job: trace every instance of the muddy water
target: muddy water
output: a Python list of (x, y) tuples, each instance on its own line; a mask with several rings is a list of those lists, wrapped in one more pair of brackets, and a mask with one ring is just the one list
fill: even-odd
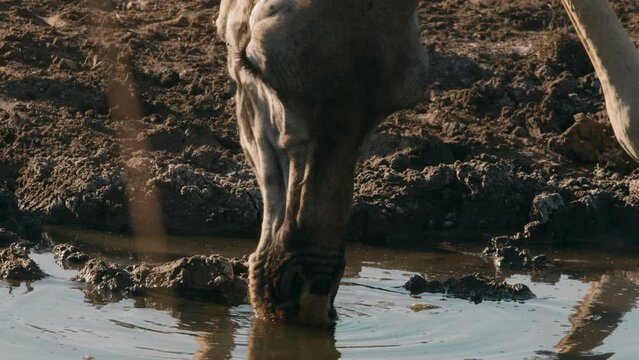
[[(33, 283), (0, 283), (0, 359), (389, 359), (516, 359), (597, 358), (636, 359), (639, 354), (639, 312), (636, 308), (639, 289), (639, 262), (626, 253), (596, 251), (548, 252), (551, 258), (563, 259), (563, 270), (547, 272), (543, 275), (508, 275), (507, 281), (526, 283), (538, 297), (526, 302), (485, 302), (480, 304), (434, 295), (411, 297), (400, 287), (412, 274), (421, 273), (431, 278), (444, 278), (477, 272), (494, 273), (493, 268), (478, 257), (449, 250), (407, 251), (351, 245), (348, 249), (348, 267), (335, 304), (340, 317), (334, 329), (317, 329), (268, 324), (254, 319), (248, 306), (227, 307), (169, 297), (114, 299), (86, 297), (81, 284), (70, 281), (75, 272), (61, 269), (47, 251), (31, 255), (50, 277)], [(234, 241), (210, 239), (170, 239), (171, 253), (150, 249), (140, 253), (126, 237), (51, 228), (49, 233), (54, 241), (74, 241), (90, 252), (95, 252), (118, 262), (161, 261), (180, 256), (212, 252), (238, 257), (251, 251), (255, 244), (251, 241)], [(414, 303), (436, 305), (431, 309), (415, 313), (410, 306)]]

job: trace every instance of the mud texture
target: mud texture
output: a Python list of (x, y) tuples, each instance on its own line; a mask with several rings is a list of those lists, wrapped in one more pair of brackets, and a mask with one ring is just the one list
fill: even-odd
[(20, 211), (14, 194), (3, 187), (0, 181), (0, 247), (8, 246), (12, 243), (20, 241), (23, 239), (36, 240), (40, 239), (42, 231), (42, 224), (39, 216), (33, 216)]
[(101, 291), (124, 292), (131, 288), (134, 284), (130, 273), (114, 264), (109, 264), (101, 260), (94, 258), (87, 260), (82, 270), (72, 279), (93, 285), (93, 290)]
[(200, 296), (219, 298), (225, 303), (236, 305), (242, 303), (246, 303), (247, 293), (246, 278), (241, 276), (234, 271), (234, 261), (215, 255), (211, 256), (198, 255), (188, 258), (184, 258), (155, 267), (146, 265), (135, 266), (131, 272), (136, 285), (134, 290), (137, 294), (156, 291), (163, 292), (176, 292), (189, 297)]
[(485, 300), (493, 301), (512, 300), (521, 301), (536, 298), (532, 292), (526, 285), (520, 284), (509, 285), (504, 282), (487, 278), (478, 274), (457, 278), (452, 278), (445, 281), (427, 280), (419, 275), (412, 276), (403, 287), (410, 291), (412, 295), (420, 294), (425, 292), (432, 293), (442, 293), (452, 297), (470, 300), (476, 303), (480, 303)]
[(490, 245), (483, 250), (483, 255), (487, 256), (493, 260), (496, 269), (501, 270), (511, 270), (515, 271), (530, 270), (539, 270), (544, 269), (551, 264), (545, 254), (534, 255), (527, 249), (521, 249), (513, 245), (513, 243), (519, 243), (513, 237), (501, 236), (492, 239)]
[(38, 280), (46, 276), (46, 275), (33, 260), (29, 258), (28, 243), (18, 242), (12, 244), (7, 248), (0, 252), (0, 279), (13, 280), (25, 280), (27, 281)]
[(53, 247), (52, 251), (54, 255), (56, 262), (64, 268), (76, 268), (84, 266), (91, 258), (88, 254), (84, 253), (75, 246), (70, 244), (58, 244)]
[[(131, 208), (158, 198), (164, 226), (170, 233), (236, 236), (258, 233), (262, 206), (257, 185), (239, 146), (234, 116), (234, 85), (226, 73), (226, 51), (213, 26), (219, 0), (166, 1), (0, 0), (0, 179), (15, 196), (22, 211), (43, 216), (47, 223), (119, 231), (131, 230)], [(423, 26), (423, 40), (431, 56), (432, 72), (428, 94), (420, 104), (387, 118), (372, 136), (357, 170), (352, 220), (348, 236), (351, 240), (390, 245), (418, 244), (429, 241), (484, 241), (503, 235), (519, 242), (580, 242), (602, 238), (623, 242), (635, 241), (635, 225), (639, 220), (639, 172), (614, 139), (605, 111), (599, 82), (558, 1), (544, 0), (482, 1), (440, 0), (420, 2), (419, 12)], [(635, 40), (639, 40), (639, 3), (634, 0), (611, 0), (622, 21)], [(6, 229), (20, 234), (18, 227)]]
[(201, 255), (182, 258), (160, 265), (154, 265), (142, 264), (125, 267), (105, 262), (96, 258), (85, 259), (86, 254), (77, 249), (73, 245), (63, 244), (56, 246), (55, 255), (65, 265), (83, 263), (84, 265), (74, 280), (91, 284), (90, 288), (86, 289), (87, 297), (107, 302), (117, 300), (124, 296), (156, 296), (164, 294), (176, 295), (188, 298), (204, 298), (208, 300), (230, 305), (236, 305), (247, 302), (247, 288), (246, 283), (247, 267), (240, 259), (229, 259), (216, 255), (207, 256)]

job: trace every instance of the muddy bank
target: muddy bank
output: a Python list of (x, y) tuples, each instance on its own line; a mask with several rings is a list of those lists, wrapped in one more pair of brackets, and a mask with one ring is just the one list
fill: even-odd
[[(166, 230), (177, 234), (242, 235), (258, 233), (262, 202), (257, 185), (239, 147), (234, 116), (234, 86), (226, 73), (224, 44), (217, 39), (213, 22), (220, 2), (213, 0), (178, 2), (150, 2), (145, 6), (128, 6), (123, 2), (0, 0), (0, 9), (7, 19), (0, 23), (0, 177), (23, 211), (43, 216), (47, 223), (118, 231), (130, 231), (130, 206), (158, 198)], [(348, 239), (386, 245), (413, 245), (430, 241), (486, 241), (499, 235), (530, 242), (577, 242), (604, 234), (622, 241), (634, 241), (633, 226), (639, 218), (639, 172), (616, 142), (604, 111), (601, 87), (558, 1), (519, 0), (488, 5), (481, 1), (444, 0), (420, 3), (424, 41), (431, 55), (432, 73), (429, 92), (423, 102), (386, 120), (371, 137), (356, 174), (353, 214)], [(633, 37), (639, 41), (639, 3), (629, 0), (611, 1)]]
[(123, 7), (121, 2), (96, 3), (84, 1), (59, 2), (1, 1), (0, 8), (6, 19), (0, 26), (0, 160), (4, 165), (0, 177), (10, 184), (24, 211), (43, 215), (48, 223), (87, 227), (120, 232), (130, 230), (130, 201), (143, 203), (150, 198), (160, 198), (165, 228), (172, 233), (229, 234), (255, 233), (259, 222), (259, 214), (256, 183), (243, 158), (236, 136), (232, 100), (233, 86), (223, 70), (223, 44), (216, 41), (212, 23), (217, 7), (216, 2), (158, 3), (154, 8)]
[(196, 298), (232, 305), (238, 305), (247, 301), (247, 290), (246, 281), (248, 273), (248, 269), (244, 260), (236, 259), (228, 259), (218, 255), (197, 255), (189, 257), (185, 257), (159, 265), (139, 264), (128, 266), (123, 266), (106, 262), (88, 255), (73, 245), (69, 244), (59, 244), (54, 246), (53, 251), (55, 259), (62, 267), (80, 270), (73, 279), (90, 285), (84, 292), (92, 299), (100, 299), (115, 300), (123, 296), (147, 296), (164, 294), (189, 298)]

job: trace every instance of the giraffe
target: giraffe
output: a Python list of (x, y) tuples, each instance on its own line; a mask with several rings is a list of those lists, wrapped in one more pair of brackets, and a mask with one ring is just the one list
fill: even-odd
[(410, 106), (424, 97), (429, 59), (421, 43), (416, 0), (222, 0), (217, 25), (218, 33), (227, 44), (229, 73), (237, 84), (236, 103), (240, 142), (257, 178), (263, 199), (263, 219), (259, 244), (249, 259), (249, 298), (256, 315), (261, 318), (315, 324), (330, 323), (335, 316), (333, 303), (345, 265), (344, 238), (352, 201), (354, 168), (365, 139), (383, 118), (399, 109)]

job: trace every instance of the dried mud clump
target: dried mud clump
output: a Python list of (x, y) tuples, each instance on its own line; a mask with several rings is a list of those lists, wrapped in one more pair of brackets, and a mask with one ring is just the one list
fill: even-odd
[[(89, 259), (74, 280), (93, 284), (92, 288), (88, 289), (89, 296), (97, 298), (105, 298), (97, 293), (104, 292), (114, 292), (123, 295), (143, 295), (168, 293), (189, 298), (204, 298), (226, 304), (234, 305), (245, 303), (247, 294), (246, 273), (239, 273), (235, 271), (246, 271), (246, 265), (236, 259), (229, 259), (216, 255), (207, 256), (197, 255), (154, 266), (145, 264), (130, 266), (125, 268), (96, 259)], [(71, 256), (78, 253), (70, 252)]]
[(56, 262), (66, 268), (76, 268), (83, 265), (91, 259), (89, 255), (81, 251), (75, 246), (71, 244), (58, 244), (53, 247), (53, 252)]
[(549, 147), (553, 150), (568, 157), (575, 162), (584, 163), (596, 163), (600, 156), (606, 152), (610, 147), (615, 146), (614, 139), (608, 125), (596, 121), (593, 117), (582, 114), (576, 114), (574, 122), (565, 132), (549, 141)]
[[(527, 249), (520, 249), (517, 247), (509, 245), (509, 237), (499, 237), (492, 240), (492, 245), (483, 250), (483, 254), (492, 257), (495, 267), (500, 270), (511, 270), (515, 271), (528, 270), (536, 270), (545, 268), (548, 264), (548, 259), (544, 254), (540, 255), (532, 256)], [(502, 245), (502, 239), (507, 239)]]
[(14, 243), (9, 248), (5, 249), (0, 252), (0, 278), (10, 280), (38, 280), (46, 276), (46, 275), (33, 260), (29, 258), (29, 251), (26, 244), (22, 243)]
[(245, 279), (235, 275), (233, 262), (228, 259), (215, 255), (209, 256), (197, 255), (192, 257), (179, 259), (159, 266), (140, 265), (133, 267), (131, 273), (135, 282), (135, 292), (176, 292), (184, 296), (195, 297), (203, 296), (217, 298), (228, 304), (238, 304), (244, 302), (247, 290)]
[(556, 31), (550, 32), (546, 34), (543, 40), (543, 46), (539, 48), (539, 57), (548, 65), (560, 72), (564, 69), (569, 69), (575, 77), (580, 77), (592, 73), (594, 69), (590, 60), (578, 37), (573, 33), (563, 29)]
[(429, 281), (418, 275), (411, 277), (404, 287), (414, 295), (426, 292), (433, 293), (443, 293), (452, 297), (470, 300), (476, 303), (480, 303), (485, 300), (494, 301), (509, 300), (520, 301), (532, 299), (536, 296), (531, 291), (526, 285), (520, 284), (510, 285), (495, 279), (490, 279), (477, 274), (456, 279), (452, 278), (442, 282), (435, 280)]
[(113, 264), (108, 264), (100, 259), (90, 259), (85, 264), (81, 271), (74, 278), (74, 280), (87, 283), (93, 285), (95, 290), (100, 291), (104, 291), (123, 292), (129, 289), (134, 285), (131, 274), (125, 270)]

